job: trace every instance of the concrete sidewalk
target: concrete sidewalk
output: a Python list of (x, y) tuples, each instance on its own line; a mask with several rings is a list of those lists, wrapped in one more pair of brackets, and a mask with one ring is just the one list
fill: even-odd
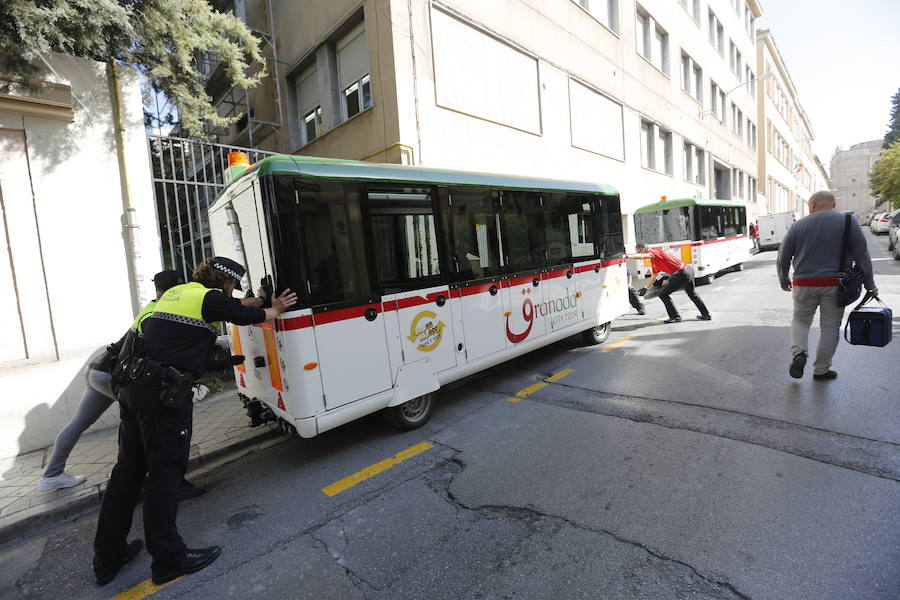
[[(24, 536), (37, 529), (96, 508), (116, 460), (118, 427), (81, 436), (66, 464), (66, 472), (87, 477), (85, 482), (75, 487), (49, 492), (40, 492), (37, 486), (53, 448), (47, 448), (0, 461), (0, 543)], [(231, 389), (217, 394), (211, 394), (194, 406), (192, 442), (188, 477), (202, 485), (203, 474), (239, 457), (288, 440), (273, 423), (253, 428), (248, 427), (249, 420), (235, 390)]]

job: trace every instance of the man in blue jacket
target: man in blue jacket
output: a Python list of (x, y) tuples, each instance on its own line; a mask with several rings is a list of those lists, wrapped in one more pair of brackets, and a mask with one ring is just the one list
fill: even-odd
[[(850, 265), (840, 265), (842, 242), (846, 220), (845, 215), (834, 211), (836, 204), (834, 195), (829, 190), (813, 193), (808, 202), (810, 214), (792, 225), (781, 244), (777, 260), (777, 270), (782, 289), (792, 292), (794, 309), (791, 327), (791, 352), (793, 356), (788, 374), (797, 379), (802, 377), (807, 358), (808, 333), (817, 308), (820, 315), (820, 334), (813, 374), (815, 380), (834, 380), (838, 374), (830, 366), (837, 347), (844, 308), (837, 305), (838, 273), (847, 271)], [(860, 267), (864, 275), (864, 286), (870, 293), (878, 295), (874, 282), (872, 265), (863, 233), (856, 219), (850, 219), (849, 255)], [(789, 269), (793, 264), (793, 279), (789, 278)]]

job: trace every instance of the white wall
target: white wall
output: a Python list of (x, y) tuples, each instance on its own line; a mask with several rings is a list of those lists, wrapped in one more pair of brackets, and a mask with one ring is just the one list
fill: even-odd
[[(151, 275), (160, 269), (159, 242), (137, 73), (120, 68), (122, 96), (125, 115), (125, 158), (132, 204), (137, 211), (141, 252), (137, 275), (137, 291), (133, 295), (122, 225), (123, 197), (111, 100), (105, 64), (66, 56), (52, 56), (51, 62), (59, 76), (52, 79), (71, 86), (74, 96), (74, 123), (0, 111), (0, 127), (24, 138), (31, 186), (24, 191), (16, 185), (15, 201), (30, 209), (32, 224), (40, 232), (40, 252), (13, 253), (16, 274), (39, 274), (45, 289), (42, 296), (20, 297), (21, 303), (43, 302), (46, 306), (39, 344), (47, 350), (18, 360), (0, 362), (0, 384), (5, 399), (0, 410), (0, 458), (48, 446), (77, 407), (84, 389), (82, 370), (94, 350), (119, 338), (132, 321), (136, 306), (152, 298)], [(18, 313), (4, 310), (0, 315), (2, 331), (21, 333)], [(30, 211), (21, 210), (5, 224), (11, 229), (30, 225), (20, 219)], [(114, 425), (118, 415), (112, 408), (97, 425)], [(4, 297), (16, 297), (10, 280), (0, 282)], [(6, 199), (6, 189), (17, 182), (0, 179)]]

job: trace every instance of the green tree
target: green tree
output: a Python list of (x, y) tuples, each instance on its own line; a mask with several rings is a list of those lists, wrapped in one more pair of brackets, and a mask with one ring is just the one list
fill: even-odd
[(226, 76), (232, 86), (253, 88), (262, 80), (265, 65), (254, 73), (250, 73), (251, 64), (263, 62), (259, 41), (245, 25), (233, 15), (215, 11), (206, 0), (0, 0), (0, 91), (15, 89), (31, 92), (40, 91), (45, 84), (46, 73), (42, 58), (50, 51), (103, 61), (116, 61), (139, 68), (152, 87), (169, 97), (177, 106), (182, 127), (193, 135), (201, 135), (205, 120), (216, 126), (226, 126), (236, 119), (219, 117), (205, 88), (205, 78), (197, 69), (197, 56), (211, 52), (224, 62)]
[(893, 208), (900, 208), (900, 141), (896, 141), (888, 148), (874, 165), (870, 177), (870, 185), (872, 194), (876, 199), (878, 204), (887, 203)]
[(892, 105), (890, 121), (888, 126), (889, 128), (884, 138), (883, 148), (888, 148), (897, 141), (900, 141), (900, 89), (891, 99)]

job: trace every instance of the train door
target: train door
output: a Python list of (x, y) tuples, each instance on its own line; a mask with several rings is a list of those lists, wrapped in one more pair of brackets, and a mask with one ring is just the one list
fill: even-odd
[(544, 234), (544, 221), (542, 195), (537, 192), (512, 191), (502, 193), (500, 200), (500, 221), (501, 255), (508, 276), (503, 283), (504, 327), (507, 347), (511, 347), (524, 341), (539, 338), (549, 330), (549, 320), (546, 314), (542, 317), (540, 311), (545, 307), (545, 290), (547, 286), (543, 272), (546, 266), (547, 247)]
[(381, 300), (374, 285), (371, 264), (367, 256), (361, 204), (364, 185), (332, 181), (308, 181), (297, 178), (295, 185), (299, 206), (303, 251), (306, 258), (307, 290), (312, 311), (312, 318), (326, 408), (331, 409), (389, 389), (392, 385), (387, 336)]
[(396, 184), (368, 186), (367, 205), (378, 285), (382, 292), (382, 303), (386, 311), (396, 311), (389, 326), (394, 339), (399, 340), (401, 364), (407, 364), (427, 359), (432, 369), (437, 372), (456, 366), (456, 346), (446, 265), (440, 250), (442, 243), (435, 214), (435, 192), (433, 188)]
[(542, 197), (547, 267), (543, 275), (544, 295), (544, 302), (538, 310), (539, 316), (547, 321), (547, 331), (555, 331), (575, 324), (583, 319), (583, 311), (580, 289), (573, 262), (573, 255), (578, 244), (579, 226), (578, 215), (584, 210), (580, 198), (562, 193), (544, 193)]
[[(218, 254), (235, 258), (246, 266), (246, 273), (241, 283), (245, 290), (256, 290), (260, 281), (269, 277), (272, 272), (272, 263), (268, 241), (269, 232), (264, 215), (261, 183), (255, 176), (235, 191), (230, 202), (209, 215), (214, 250)], [(240, 391), (249, 397), (259, 398), (274, 406), (284, 406), (283, 399), (280, 403), (278, 393), (284, 392), (283, 363), (285, 358), (282, 337), (269, 323), (253, 326), (229, 325), (228, 332), (233, 353), (245, 356), (245, 362), (235, 368), (235, 377)]]
[(496, 208), (499, 200), (499, 192), (483, 188), (450, 188), (442, 191), (440, 203), (444, 231), (448, 239), (450, 273), (454, 282), (451, 287), (451, 296), (458, 301), (462, 337), (463, 351), (467, 362), (503, 350), (506, 346), (501, 288), (502, 284)]

